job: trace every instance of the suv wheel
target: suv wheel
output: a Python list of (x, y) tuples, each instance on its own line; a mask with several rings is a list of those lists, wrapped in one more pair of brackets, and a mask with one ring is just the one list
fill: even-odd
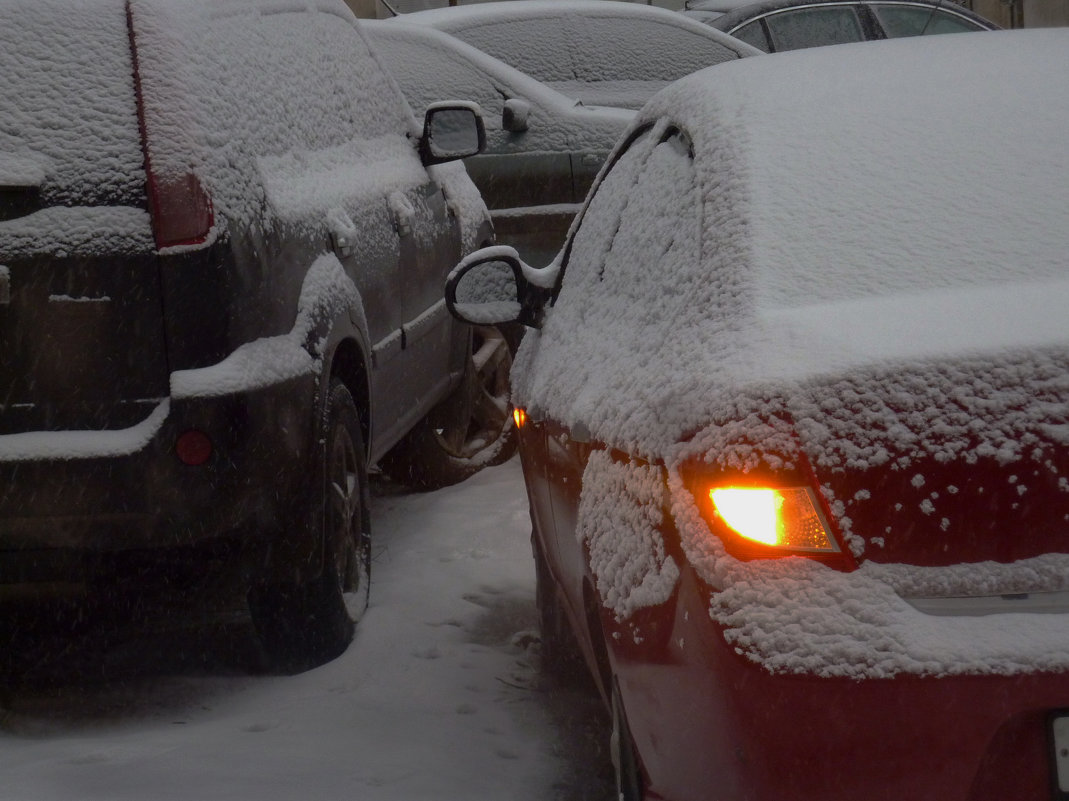
[(432, 490), (458, 483), (484, 467), (503, 463), (516, 452), (517, 438), (510, 405), (510, 377), (512, 350), (504, 334), (494, 326), (475, 326), (472, 335), (472, 356), (462, 384), (411, 430), (379, 463), (381, 469), (394, 480), (419, 490)]
[(314, 515), (316, 530), (323, 533), (323, 570), (317, 578), (299, 585), (272, 585), (256, 587), (250, 594), (249, 604), (259, 637), (272, 666), (284, 672), (298, 672), (326, 662), (341, 654), (352, 640), (355, 625), (368, 606), (370, 569), (370, 533), (365, 455), (359, 417), (348, 389), (338, 379), (332, 379), (324, 414), (323, 432), (325, 447), (320, 466), (322, 497), (318, 513)]

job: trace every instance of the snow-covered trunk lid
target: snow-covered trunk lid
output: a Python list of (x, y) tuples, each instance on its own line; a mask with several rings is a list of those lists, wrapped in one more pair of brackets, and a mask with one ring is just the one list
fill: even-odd
[(935, 566), (988, 560), (1007, 563), (1069, 548), (1069, 379), (1064, 368), (1068, 354), (1059, 348), (1044, 351), (919, 364), (908, 368), (895, 365), (812, 387), (794, 400), (792, 412), (801, 444), (840, 528), (862, 561)]
[(0, 121), (0, 185), (7, 200), (0, 228), (0, 435), (37, 430), (124, 428), (145, 417), (159, 398), (167, 396), (167, 369), (157, 257), (145, 194), (145, 173), (125, 6), (121, 0), (92, 0), (74, 5), (56, 0), (21, 0), (0, 3)]

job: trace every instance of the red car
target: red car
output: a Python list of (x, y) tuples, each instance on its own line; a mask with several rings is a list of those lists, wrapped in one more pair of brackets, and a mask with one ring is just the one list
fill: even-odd
[(1063, 145), (1069, 108), (1069, 31), (986, 33), (815, 49), (719, 65), (679, 81), (650, 100), (601, 173), (561, 254), (548, 269), (531, 269), (506, 248), (477, 252), (456, 267), (446, 286), (447, 302), (461, 318), (482, 323), (518, 320), (530, 326), (512, 370), (547, 656), (551, 663), (572, 633), (613, 715), (613, 749), (623, 799), (798, 801), (1036, 799), (1069, 797), (1069, 309), (1069, 166)]

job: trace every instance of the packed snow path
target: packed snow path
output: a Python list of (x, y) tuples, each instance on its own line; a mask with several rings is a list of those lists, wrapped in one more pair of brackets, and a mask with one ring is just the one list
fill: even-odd
[(250, 675), (255, 650), (248, 621), (240, 614), (222, 615), (195, 628), (176, 624), (130, 634), (105, 647), (99, 638), (30, 644), (21, 665), (39, 664), (54, 676), (39, 682), (32, 673), (0, 686), (0, 796), (3, 801), (170, 801), (271, 801), (355, 799), (362, 801), (476, 800), (539, 801), (605, 801), (612, 797), (598, 701), (580, 691), (554, 687), (539, 676), (528, 512), (517, 459), (452, 488), (420, 496), (379, 484), (371, 505), (375, 546), (371, 605), (348, 652), (330, 664), (294, 677)]

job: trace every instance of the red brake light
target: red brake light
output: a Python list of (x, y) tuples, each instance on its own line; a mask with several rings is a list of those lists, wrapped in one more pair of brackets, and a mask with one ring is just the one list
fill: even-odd
[(197, 466), (205, 464), (211, 457), (213, 450), (212, 442), (207, 434), (195, 429), (191, 429), (182, 433), (176, 440), (176, 452), (179, 459), (186, 465)]
[(179, 176), (160, 177), (153, 174), (149, 163), (148, 188), (150, 209), (157, 247), (161, 248), (179, 245), (197, 244), (205, 241), (215, 221), (211, 201), (196, 175), (189, 173)]

